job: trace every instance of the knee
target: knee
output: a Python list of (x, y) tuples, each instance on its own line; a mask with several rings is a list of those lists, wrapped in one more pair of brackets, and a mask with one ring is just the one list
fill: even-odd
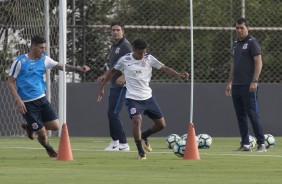
[(59, 130), (60, 126), (60, 123), (58, 119), (48, 122), (46, 122), (44, 126), (47, 130), (55, 131)]
[(141, 128), (141, 124), (142, 118), (141, 120), (140, 116), (133, 116), (132, 119), (134, 123), (134, 127), (139, 128)]
[(161, 128), (164, 129), (166, 127), (166, 123), (164, 122), (165, 123), (161, 124)]
[(158, 122), (157, 120), (157, 124), (160, 130), (164, 129), (166, 126), (166, 124), (164, 118), (160, 119)]
[(164, 123), (163, 123), (159, 124), (159, 126), (160, 130), (164, 129), (166, 126), (166, 124)]

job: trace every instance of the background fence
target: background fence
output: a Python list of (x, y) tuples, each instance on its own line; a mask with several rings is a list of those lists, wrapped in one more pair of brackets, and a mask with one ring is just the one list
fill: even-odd
[[(131, 41), (140, 37), (146, 39), (149, 44), (149, 52), (165, 64), (179, 71), (190, 71), (190, 27), (189, 0), (180, 0), (174, 1), (164, 0), (67, 0), (68, 10), (67, 59), (70, 64), (79, 65), (86, 64), (91, 67), (92, 71), (83, 76), (68, 74), (70, 82), (94, 82), (107, 69), (107, 54), (111, 45), (109, 23), (114, 20), (121, 20), (126, 26), (125, 35)], [(281, 22), (282, 18), (282, 1), (275, 0), (193, 0), (194, 24), (194, 45), (195, 83), (224, 83), (228, 75), (232, 43), (235, 39), (234, 24), (239, 17), (246, 17), (250, 23), (251, 34), (261, 42), (264, 67), (261, 75), (260, 82), (267, 83), (279, 83), (282, 79), (282, 62), (280, 61), (282, 46)], [(28, 52), (30, 38), (36, 34), (44, 35), (48, 24), (49, 32), (50, 56), (58, 61), (59, 19), (58, 21), (59, 0), (0, 0), (0, 63), (1, 81), (7, 80), (7, 74), (13, 60), (18, 54)], [(1, 94), (0, 99), (1, 106), (0, 113), (0, 135), (15, 135), (22, 134), (21, 130), (17, 128), (22, 120), (12, 103), (9, 107), (1, 105), (12, 102), (8, 94)], [(177, 83), (181, 81), (169, 77), (155, 70), (152, 83)], [(56, 107), (57, 95), (57, 73), (51, 72), (51, 80), (53, 87), (52, 100)]]

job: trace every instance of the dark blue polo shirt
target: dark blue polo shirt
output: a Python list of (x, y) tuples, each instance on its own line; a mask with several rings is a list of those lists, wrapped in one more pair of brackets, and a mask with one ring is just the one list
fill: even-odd
[[(122, 38), (117, 44), (113, 44), (111, 47), (111, 49), (109, 55), (109, 67), (112, 68), (119, 59), (126, 54), (130, 53), (132, 52), (132, 48), (130, 43), (126, 38)], [(116, 84), (116, 82), (117, 78), (121, 76), (123, 74), (119, 71), (117, 71), (114, 75), (111, 80), (111, 83), (112, 87), (115, 87), (120, 86)]]
[(259, 55), (261, 55), (261, 49), (259, 44), (257, 40), (253, 37), (249, 35), (243, 40), (241, 41), (238, 40), (234, 42), (232, 51), (234, 63), (233, 68), (233, 80), (232, 84), (235, 85), (250, 85), (253, 79), (255, 64), (253, 57)]

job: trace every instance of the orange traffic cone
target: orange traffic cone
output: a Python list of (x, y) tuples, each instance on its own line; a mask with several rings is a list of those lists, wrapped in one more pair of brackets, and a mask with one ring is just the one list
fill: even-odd
[(183, 159), (190, 160), (200, 160), (199, 152), (197, 143), (196, 142), (196, 138), (194, 126), (192, 122), (190, 122), (188, 126), (188, 135), (186, 141), (185, 150)]
[(73, 160), (73, 157), (70, 143), (68, 131), (66, 123), (64, 125), (63, 123), (62, 129), (59, 145), (57, 157), (57, 160), (62, 160), (64, 161), (69, 160)]

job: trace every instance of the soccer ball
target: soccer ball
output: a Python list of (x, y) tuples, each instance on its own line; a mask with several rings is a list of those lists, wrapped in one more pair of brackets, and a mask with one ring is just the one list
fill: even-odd
[(256, 144), (256, 138), (251, 135), (249, 135), (249, 142), (250, 146), (252, 149), (255, 148)]
[(179, 157), (183, 157), (184, 156), (186, 141), (184, 140), (180, 140), (174, 145), (173, 150), (174, 154)]
[[(188, 135), (186, 134), (182, 135), (180, 138), (182, 139), (180, 140), (185, 140), (186, 141)], [(197, 145), (199, 144), (199, 140), (197, 136), (194, 137), (196, 137), (196, 141)]]
[(210, 136), (207, 134), (200, 134), (197, 136), (199, 141), (198, 146), (198, 148), (202, 149), (204, 148), (208, 148), (210, 147), (212, 143), (212, 139), (211, 136)]
[(166, 144), (169, 149), (173, 149), (174, 145), (182, 138), (178, 137), (180, 136), (176, 134), (172, 134), (166, 137)]
[(183, 134), (180, 138), (182, 139), (180, 140), (185, 140), (186, 141), (188, 134)]
[(276, 142), (276, 141), (273, 135), (269, 134), (265, 134), (264, 136), (265, 140), (265, 145), (267, 149), (270, 148), (274, 148), (274, 146)]

